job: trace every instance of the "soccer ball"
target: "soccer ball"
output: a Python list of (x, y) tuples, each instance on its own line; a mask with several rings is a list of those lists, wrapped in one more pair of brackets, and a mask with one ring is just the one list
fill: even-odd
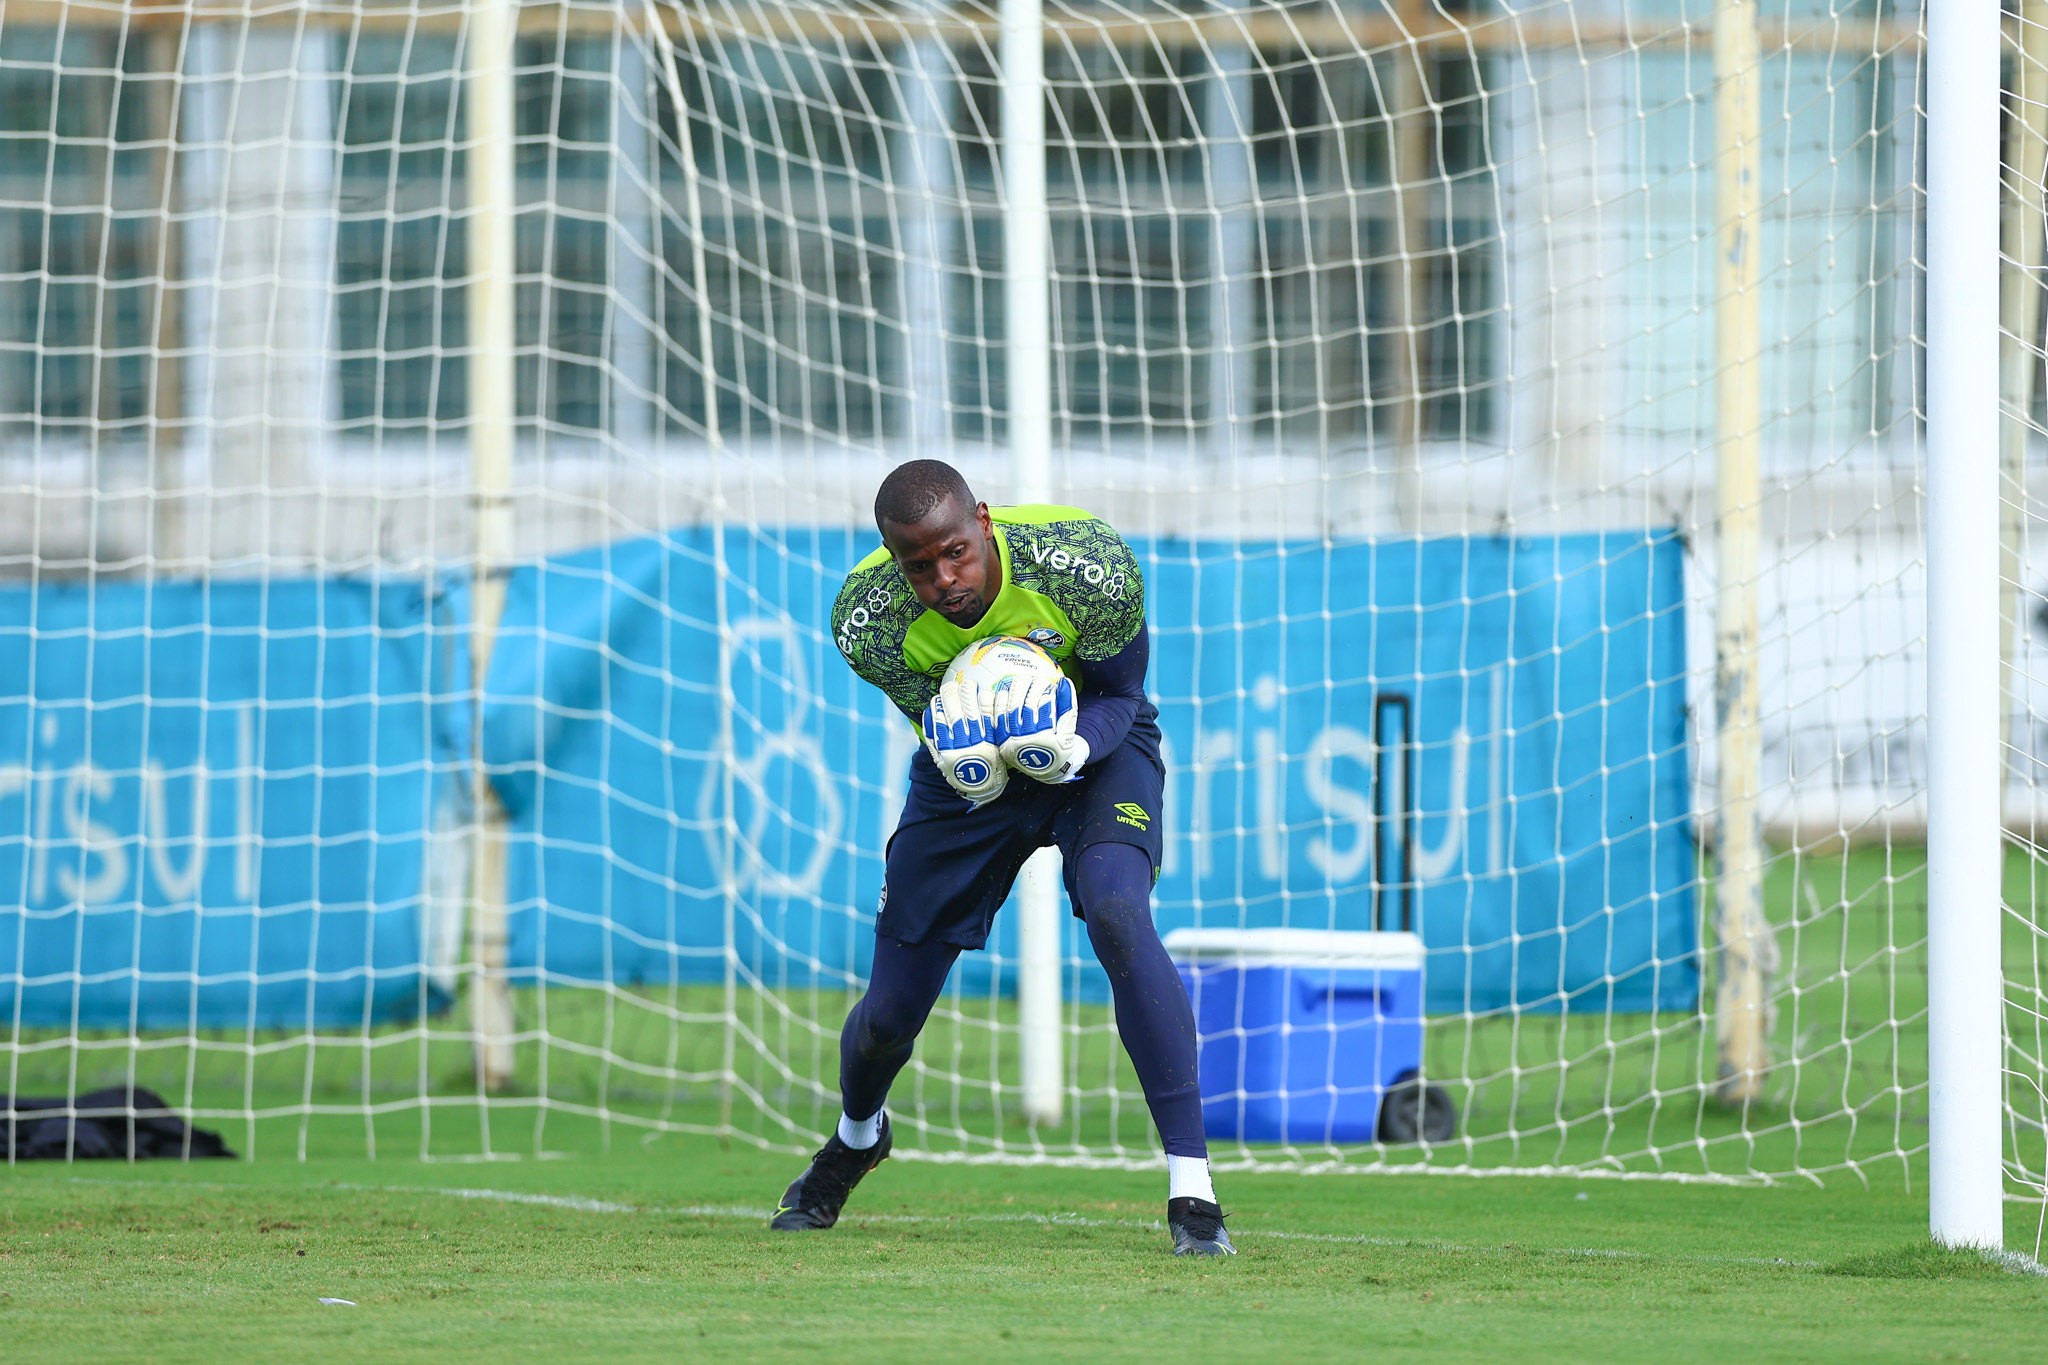
[(979, 695), (984, 712), (1003, 711), (1013, 705), (1013, 696), (1032, 682), (1057, 681), (1062, 675), (1057, 663), (1039, 646), (1021, 637), (993, 636), (971, 643), (956, 656), (944, 675), (943, 683), (959, 683), (964, 691), (971, 689)]

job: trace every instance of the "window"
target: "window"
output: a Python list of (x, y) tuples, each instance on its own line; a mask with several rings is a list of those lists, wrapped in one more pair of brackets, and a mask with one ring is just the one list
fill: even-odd
[(844, 56), (824, 51), (735, 39), (680, 55), (677, 76), (685, 105), (701, 203), (706, 299), (699, 300), (694, 280), (696, 239), (691, 227), (672, 102), (661, 100), (661, 278), (657, 325), (664, 340), (661, 389), (673, 429), (701, 434), (708, 421), (698, 306), (708, 303), (720, 433), (729, 441), (856, 440), (893, 430), (903, 327), (898, 274), (903, 255), (885, 170), (898, 79), (883, 52)]
[(429, 425), (461, 421), (467, 412), (466, 370), (461, 352), (467, 341), (463, 292), (465, 234), (448, 210), (461, 202), (460, 159), (456, 152), (458, 75), (456, 43), (448, 36), (363, 34), (354, 39), (343, 64), (347, 79), (334, 82), (340, 159), (336, 237), (336, 349), (339, 418), (344, 432), (424, 432)]
[[(1052, 222), (1056, 440), (1085, 444), (1168, 439), (1199, 445), (1235, 410), (1249, 419), (1247, 433), (1280, 440), (1392, 440), (1395, 401), (1416, 390), (1423, 438), (1491, 436), (1498, 428), (1500, 239), (1491, 179), (1484, 64), (1463, 55), (1433, 59), (1424, 166), (1396, 191), (1394, 126), (1384, 110), (1395, 84), (1390, 58), (1289, 48), (1250, 50), (1144, 41), (1050, 47), (1047, 167)], [(1002, 390), (1002, 231), (999, 190), (1000, 89), (986, 50), (960, 48), (961, 162), (971, 226), (948, 296), (955, 434), (968, 440), (994, 437), (1007, 399)], [(1399, 313), (1411, 258), (1417, 295), (1413, 318)], [(1400, 216), (1406, 208), (1422, 234), (1403, 255)]]
[[(336, 251), (338, 404), (344, 431), (418, 434), (467, 417), (467, 164), (461, 151), (460, 54), (450, 35), (363, 32), (350, 45), (337, 89), (340, 177)], [(516, 54), (516, 391), (519, 417), (534, 420), (542, 441), (599, 440), (611, 431), (616, 376), (607, 364), (618, 299), (612, 288), (629, 225), (616, 208), (610, 174), (635, 148), (629, 127), (614, 141), (615, 45), (610, 38), (521, 39)]]
[[(1398, 439), (1401, 404), (1419, 394), (1418, 435), (1425, 440), (1492, 436), (1498, 427), (1500, 244), (1492, 184), (1484, 64), (1463, 55), (1434, 58), (1428, 68), (1432, 106), (1410, 117), (1425, 119), (1421, 165), (1396, 177), (1397, 122), (1387, 114), (1405, 53), (1382, 57), (1270, 52), (1251, 76), (1254, 161), (1258, 190), (1252, 411), (1262, 435), (1382, 442)], [(1403, 317), (1404, 291), (1413, 287), (1412, 316)], [(1417, 232), (1403, 243), (1403, 216)]]
[(146, 439), (157, 390), (156, 326), (166, 268), (163, 197), (165, 152), (149, 131), (169, 88), (146, 66), (147, 44), (112, 29), (7, 24), (0, 32), (0, 415), (0, 422), (45, 436), (97, 442)]

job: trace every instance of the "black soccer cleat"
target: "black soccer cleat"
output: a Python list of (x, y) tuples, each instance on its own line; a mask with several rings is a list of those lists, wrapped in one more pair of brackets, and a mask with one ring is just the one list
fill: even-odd
[(837, 1222), (846, 1199), (862, 1178), (889, 1157), (893, 1144), (893, 1129), (885, 1114), (877, 1142), (871, 1148), (851, 1149), (835, 1132), (786, 1191), (769, 1225), (772, 1230), (792, 1231), (829, 1229)]
[(1176, 1256), (1227, 1256), (1237, 1254), (1224, 1227), (1225, 1216), (1217, 1203), (1190, 1197), (1181, 1197), (1168, 1200), (1168, 1225), (1173, 1237), (1172, 1254)]

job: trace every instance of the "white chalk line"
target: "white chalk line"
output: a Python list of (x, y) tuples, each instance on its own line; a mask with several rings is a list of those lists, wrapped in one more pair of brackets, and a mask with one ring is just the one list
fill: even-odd
[[(1473, 1255), (1526, 1256), (1549, 1255), (1583, 1259), (1661, 1261), (1799, 1269), (1817, 1268), (1820, 1262), (1764, 1257), (1755, 1258), (1644, 1252), (1626, 1249), (1467, 1244), (1435, 1240), (1234, 1227), (1233, 1239), (1272, 1240)], [(726, 1205), (639, 1205), (582, 1197), (487, 1188), (333, 1183), (319, 1188), (358, 1192), (423, 1195), (557, 1209), (578, 1213), (714, 1219), (766, 1223), (772, 1209)], [(843, 1225), (942, 1226), (979, 1223), (1164, 1231), (1164, 1220), (1099, 1218), (1075, 1213), (965, 1213), (948, 1216), (853, 1212), (846, 1217)], [(77, 1176), (73, 1183), (169, 1189), (165, 1182)], [(247, 1192), (248, 1187), (225, 1182), (178, 1181), (176, 1186)]]
[(1982, 1250), (1981, 1254), (1991, 1263), (2016, 1275), (2048, 1278), (2048, 1267), (2033, 1257), (2021, 1252), (2001, 1250)]
[[(1621, 1249), (1557, 1247), (1492, 1246), (1358, 1234), (1335, 1234), (1260, 1228), (1233, 1228), (1233, 1239), (1251, 1242), (1273, 1240), (1471, 1255), (1537, 1256), (1636, 1261), (1677, 1261), (1686, 1263), (1810, 1269), (1822, 1263), (1781, 1258), (1755, 1258), (1656, 1253)], [(579, 1197), (480, 1188), (400, 1186), (339, 1186), (343, 1188), (388, 1193), (419, 1192), (463, 1199), (560, 1208), (575, 1212), (683, 1217), (759, 1222), (764, 1224), (773, 1213), (771, 1209), (720, 1205), (641, 1206)], [(966, 1213), (955, 1215), (921, 1215), (855, 1212), (846, 1216), (845, 1225), (938, 1226), (991, 1223), (1086, 1228), (1164, 1231), (1164, 1220), (1100, 1218), (1071, 1213)]]
[[(1608, 1248), (1468, 1244), (1436, 1240), (1239, 1227), (1233, 1237), (1251, 1242), (1278, 1241), (1504, 1257), (1547, 1256), (1575, 1259), (1696, 1264), (1809, 1270), (1821, 1268), (1823, 1262), (1779, 1257), (1735, 1257)], [(465, 1200), (551, 1208), (579, 1213), (715, 1219), (766, 1223), (773, 1210), (732, 1205), (639, 1205), (582, 1197), (485, 1188), (336, 1183), (323, 1188), (390, 1194), (425, 1194)], [(855, 1212), (847, 1217), (846, 1225), (949, 1226), (970, 1223), (1164, 1231), (1163, 1220), (1100, 1218), (1071, 1213), (966, 1213), (954, 1215), (922, 1215)], [(2015, 1275), (2048, 1278), (2048, 1266), (2020, 1251), (1983, 1251), (1986, 1261)], [(73, 1176), (73, 1183), (167, 1188), (164, 1182)], [(246, 1192), (247, 1187), (221, 1182), (178, 1181), (179, 1185)]]

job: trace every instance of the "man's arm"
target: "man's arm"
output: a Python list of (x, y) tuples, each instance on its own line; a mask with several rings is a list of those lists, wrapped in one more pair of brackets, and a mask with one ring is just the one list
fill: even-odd
[(880, 560), (857, 568), (840, 592), (833, 612), (833, 639), (856, 675), (880, 690), (918, 728), (926, 749), (943, 777), (963, 799), (978, 805), (999, 796), (1009, 778), (977, 698), (963, 696), (958, 687), (941, 687), (938, 679), (912, 669), (905, 656), (904, 641), (910, 625), (924, 609), (890, 562)]
[(1115, 749), (1123, 741), (1145, 697), (1144, 683), (1149, 663), (1149, 629), (1141, 619), (1135, 637), (1112, 657), (1086, 665), (1086, 674), (1080, 695), (1076, 733), (1087, 742), (1091, 760), (1098, 759)]
[(1085, 670), (1078, 705), (1072, 688), (1064, 686), (1031, 699), (1032, 709), (1005, 717), (1004, 759), (1043, 782), (1071, 781), (1088, 762), (1114, 749), (1125, 738), (1144, 698), (1144, 679), (1149, 659), (1142, 572), (1132, 551), (1112, 527), (1098, 518), (1077, 513), (1069, 520), (1033, 524), (1012, 542), (1012, 579), (1046, 595), (1067, 615), (1075, 631), (1075, 657)]
[(1144, 687), (1150, 654), (1149, 632), (1145, 618), (1145, 583), (1136, 556), (1118, 533), (1106, 522), (1093, 518), (1070, 526), (1071, 542), (1079, 562), (1102, 572), (1069, 572), (1051, 577), (1053, 593), (1077, 628), (1076, 655), (1084, 670), (1075, 734), (1086, 741), (1089, 762), (1103, 757), (1123, 741), (1145, 697)]
[(860, 567), (845, 581), (833, 610), (833, 639), (854, 673), (879, 690), (914, 723), (919, 723), (938, 689), (937, 681), (911, 668), (904, 657), (903, 642), (910, 623), (923, 608), (890, 564)]

